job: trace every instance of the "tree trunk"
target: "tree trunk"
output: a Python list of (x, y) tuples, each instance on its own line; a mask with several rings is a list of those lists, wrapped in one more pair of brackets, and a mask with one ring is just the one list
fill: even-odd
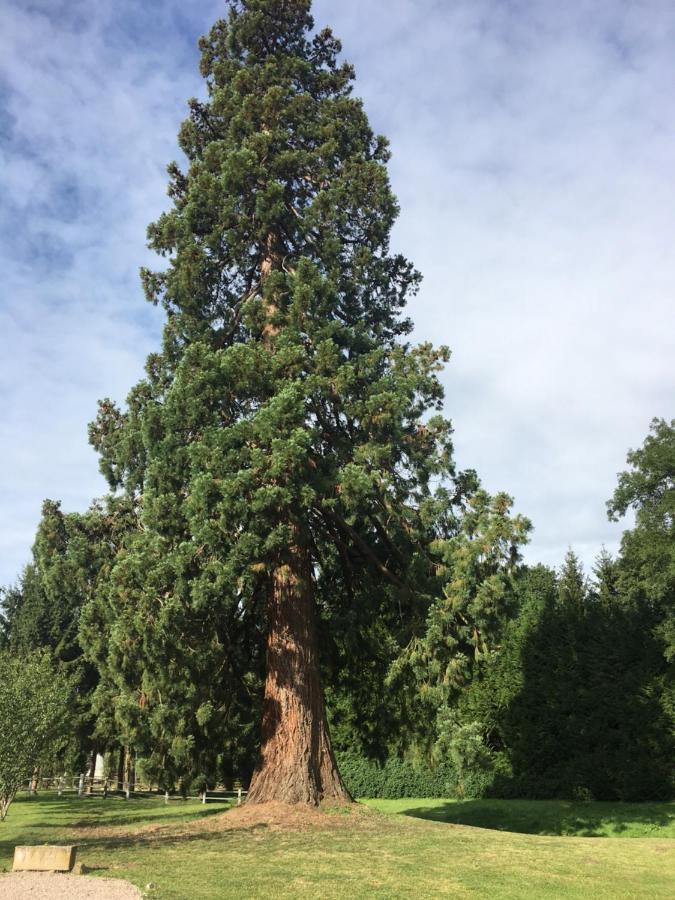
[(263, 709), (260, 759), (253, 776), (247, 803), (279, 802), (316, 804), (325, 799), (351, 803), (351, 798), (341, 779), (331, 746), (320, 679), (313, 588), (309, 558), (300, 548), (294, 548), (289, 563), (279, 566), (273, 573), (268, 605), (267, 671)]
[(124, 777), (125, 755), (125, 751), (124, 747), (120, 747), (118, 756), (117, 775), (117, 791), (124, 791)]
[(125, 755), (125, 760), (124, 779), (126, 786), (127, 793), (133, 793), (135, 789), (135, 750), (127, 745)]
[(91, 750), (88, 763), (87, 774), (88, 784), (87, 793), (91, 794), (94, 789), (94, 782), (96, 766), (97, 750), (97, 745), (94, 743)]

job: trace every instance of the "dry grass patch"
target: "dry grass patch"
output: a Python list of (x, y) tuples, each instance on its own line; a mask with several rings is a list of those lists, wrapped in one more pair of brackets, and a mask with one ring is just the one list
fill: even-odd
[(214, 833), (222, 831), (248, 831), (261, 830), (273, 832), (279, 831), (292, 833), (313, 830), (340, 829), (373, 829), (392, 819), (357, 803), (339, 807), (328, 805), (318, 807), (301, 804), (291, 806), (276, 802), (261, 804), (243, 805), (187, 822), (173, 823), (157, 822), (131, 827), (127, 824), (103, 825), (93, 825), (86, 820), (74, 823), (70, 830), (81, 839), (99, 839), (120, 837), (157, 838), (172, 837), (178, 839), (203, 833)]

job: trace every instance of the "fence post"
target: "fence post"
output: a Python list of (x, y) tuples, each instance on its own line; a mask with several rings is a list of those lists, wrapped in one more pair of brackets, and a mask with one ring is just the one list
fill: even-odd
[(239, 787), (237, 793), (237, 806), (241, 806), (242, 796), (242, 791), (241, 787)]
[(63, 776), (59, 776), (58, 783), (58, 797), (61, 797), (63, 793), (64, 782), (64, 778)]
[(165, 790), (164, 799), (165, 805), (168, 805), (169, 801), (169, 794), (168, 790)]
[(39, 776), (38, 778), (39, 769), (36, 767), (33, 771), (29, 784), (29, 797), (33, 797), (37, 794), (39, 786)]
[(84, 773), (81, 773), (79, 777), (78, 794), (79, 799), (83, 796), (84, 792), (84, 781), (85, 777)]
[(128, 781), (126, 782), (125, 783), (125, 799), (128, 801), (130, 798), (131, 791), (130, 790), (130, 782)]
[(205, 805), (206, 803), (206, 790), (205, 788), (202, 794), (202, 804)]

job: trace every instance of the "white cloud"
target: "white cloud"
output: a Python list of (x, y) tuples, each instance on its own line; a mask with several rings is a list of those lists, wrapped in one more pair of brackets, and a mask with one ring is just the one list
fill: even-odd
[[(493, 2), (372, 4), (380, 13), (367, 41), (364, 5), (348, 0), (332, 18), (362, 76), (359, 85), (376, 125), (393, 139), (393, 183), (403, 206), (395, 240), (425, 274), (423, 290), (411, 310), (419, 336), (449, 343), (454, 355), (445, 376), (448, 414), (455, 420), (458, 463), (477, 467), (489, 489), (506, 488), (536, 524), (529, 558), (557, 564), (571, 543), (589, 564), (603, 543), (615, 549), (622, 528), (607, 522), (604, 511), (629, 447), (641, 444), (653, 415), (675, 416), (675, 265), (670, 247), (675, 223), (673, 142), (675, 103), (671, 89), (675, 67), (671, 51), (675, 12), (667, 3), (609, 4), (575, 2), (563, 5)], [(322, 19), (331, 20), (331, 3), (316, 5)]]
[[(317, 24), (331, 23), (357, 67), (357, 87), (375, 126), (393, 140), (392, 178), (403, 209), (394, 241), (426, 275), (422, 291), (410, 308), (419, 336), (450, 344), (454, 355), (445, 377), (460, 466), (476, 466), (489, 489), (507, 489), (537, 528), (529, 557), (557, 564), (570, 543), (590, 562), (602, 543), (614, 547), (621, 529), (606, 522), (604, 508), (628, 448), (642, 443), (652, 415), (672, 417), (675, 382), (675, 263), (671, 249), (675, 223), (673, 139), (675, 128), (673, 33), (675, 13), (670, 2), (572, 2), (564, 5), (470, 0), (450, 4), (433, 0), (317, 0), (314, 11)], [(177, 154), (175, 135), (189, 95), (200, 92), (195, 41), (225, 6), (216, 0), (189, 4), (68, 0), (4, 1), (0, 51), (0, 452), (3, 464), (0, 486), (0, 584), (15, 577), (27, 556), (43, 497), (62, 497), (65, 508), (81, 509), (104, 488), (85, 434), (100, 396), (122, 399), (141, 372), (145, 355), (157, 342), (161, 317), (143, 301), (136, 272), (147, 259), (144, 228), (166, 204), (164, 165)]]

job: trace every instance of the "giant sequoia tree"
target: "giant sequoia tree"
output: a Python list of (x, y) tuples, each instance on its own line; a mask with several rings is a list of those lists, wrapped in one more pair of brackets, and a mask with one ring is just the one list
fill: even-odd
[[(443, 394), (436, 375), (448, 351), (404, 342), (411, 326), (401, 312), (420, 279), (407, 259), (390, 251), (389, 238), (398, 210), (387, 176), (388, 142), (373, 133), (360, 101), (352, 96), (353, 69), (337, 60), (341, 46), (328, 29), (315, 34), (307, 0), (231, 0), (228, 19), (219, 21), (200, 43), (207, 98), (192, 101), (178, 140), (188, 162), (169, 166), (172, 208), (148, 229), (150, 246), (169, 261), (166, 270), (141, 273), (147, 298), (167, 310), (163, 348), (147, 360), (147, 377), (132, 390), (125, 411), (104, 400), (90, 434), (112, 489), (124, 489), (139, 509), (139, 527), (119, 553), (100, 601), (85, 612), (85, 627), (108, 629), (96, 660), (118, 681), (120, 717), (128, 716), (131, 740), (146, 741), (175, 763), (230, 727), (235, 735), (246, 690), (256, 692), (256, 671), (265, 672), (260, 759), (248, 800), (302, 802), (347, 798), (331, 749), (321, 685), (317, 618), (350, 626), (350, 603), (391, 604), (400, 618), (425, 618), (428, 602), (419, 593), (434, 570), (425, 553), (443, 506), (455, 504), (463, 486), (452, 470), (449, 423), (438, 415)], [(446, 477), (451, 490), (432, 495), (430, 479)], [(380, 582), (364, 601), (363, 585)], [(266, 659), (255, 659), (264, 634)]]

